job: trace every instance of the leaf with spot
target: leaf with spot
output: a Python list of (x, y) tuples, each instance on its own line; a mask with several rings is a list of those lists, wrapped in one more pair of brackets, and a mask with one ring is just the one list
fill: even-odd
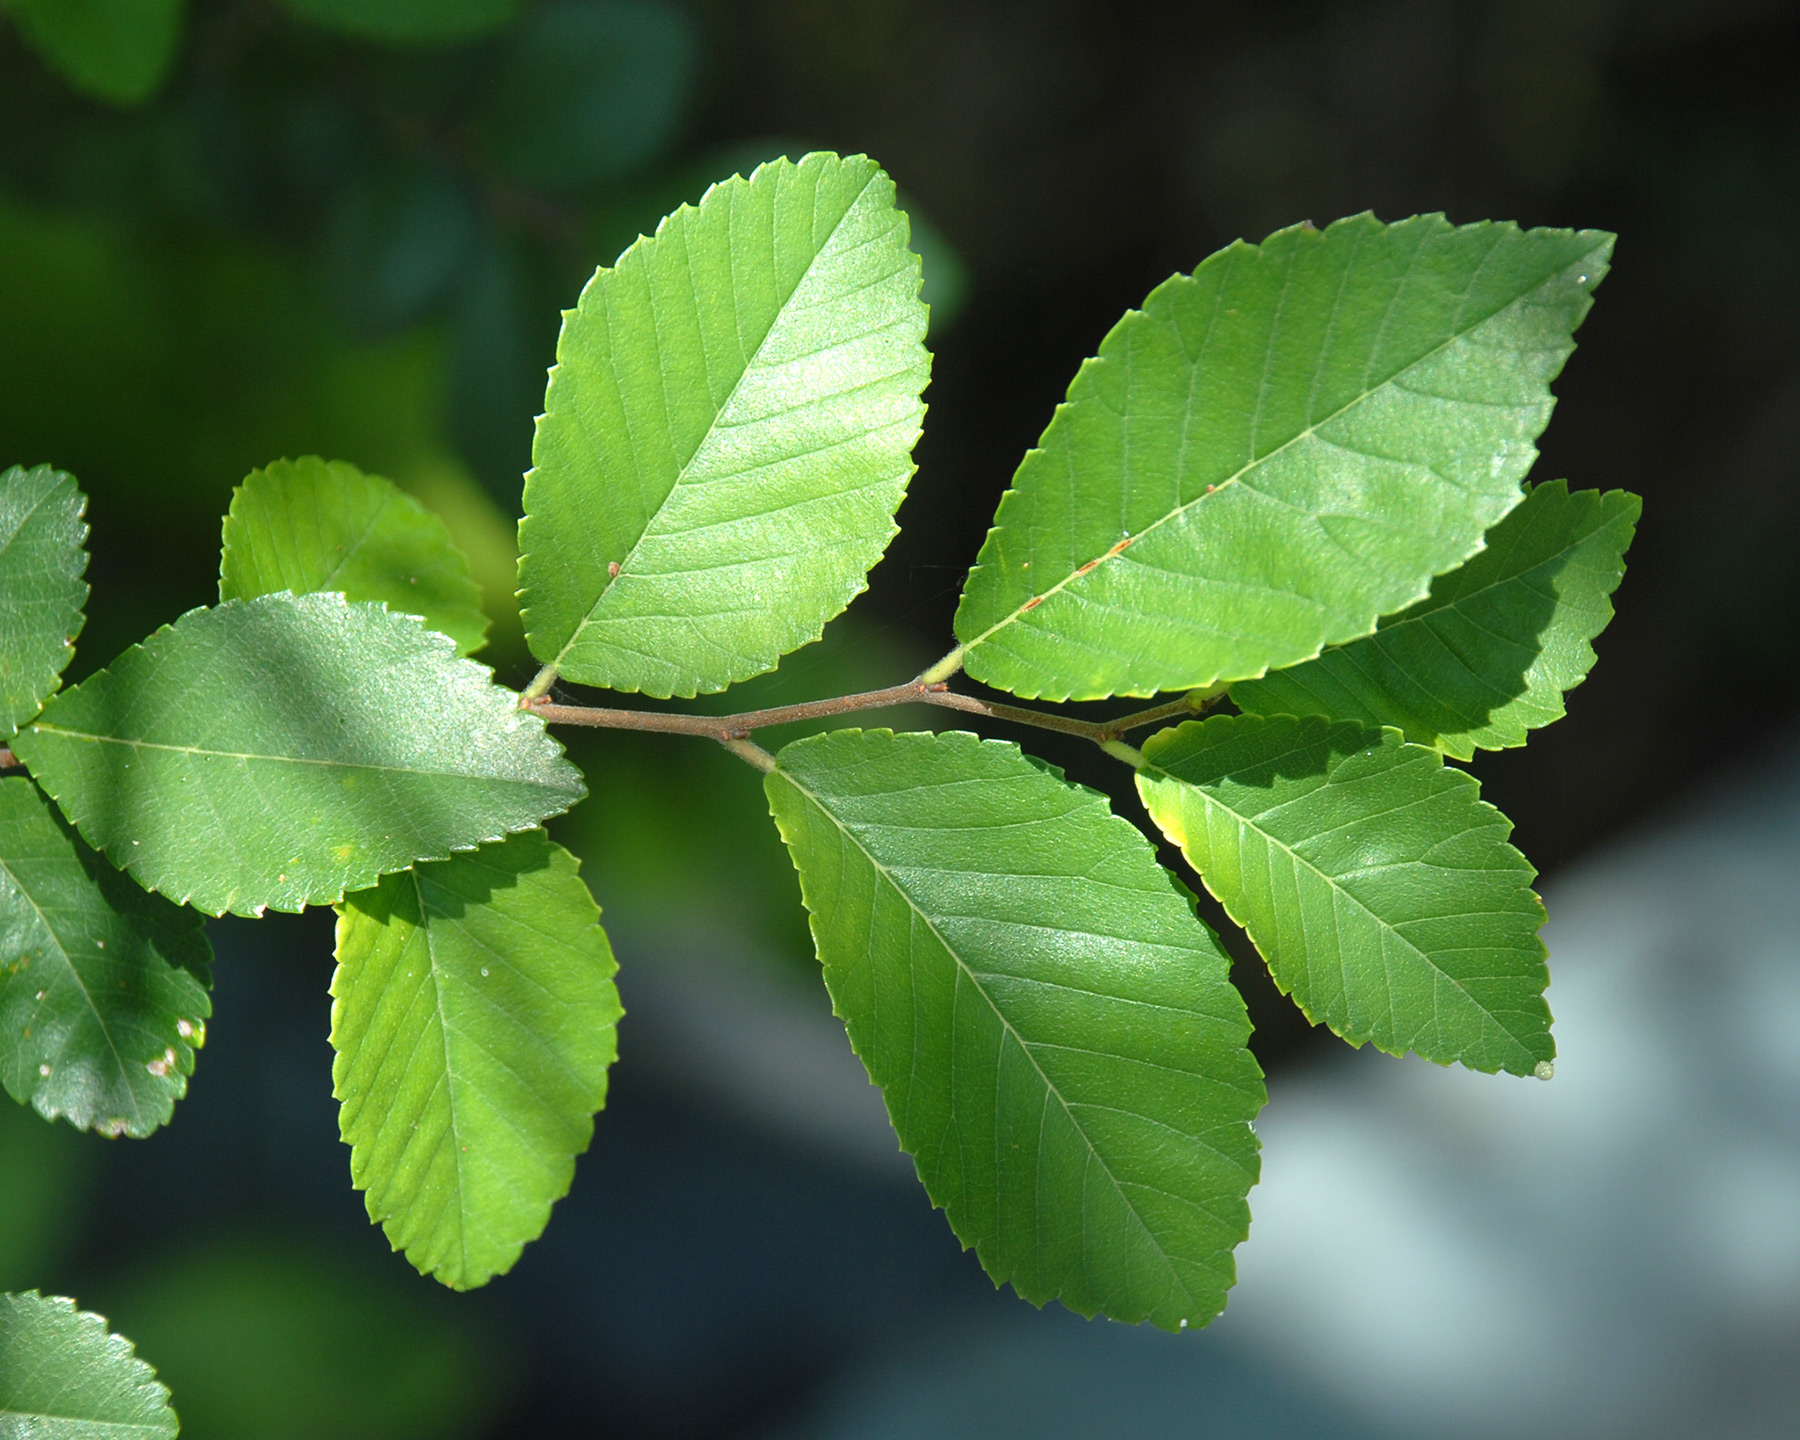
[(1261, 952), (1280, 988), (1292, 994), (1308, 1017), (1353, 1043), (1481, 1070), (1547, 1074), (1553, 1057), (1541, 904), (1530, 886), (1536, 872), (1508, 840), (1511, 822), (1480, 798), (1474, 778), (1445, 764), (1439, 751), (1405, 742), (1398, 732), (1312, 717), (1223, 716), (1164, 730), (1145, 743), (1137, 788), (1154, 820)]
[(73, 653), (73, 640), (82, 628), (88, 587), (82, 578), (87, 562), (83, 516), (85, 500), (72, 478), (44, 465), (28, 471), (15, 467), (0, 475), (0, 742), (12, 736), (18, 725), (35, 715), (56, 686)]
[(919, 264), (889, 178), (869, 159), (813, 153), (796, 164), (781, 158), (711, 188), (697, 206), (683, 206), (591, 280), (565, 321), (535, 440), (520, 532), (522, 605), (532, 654), (571, 681), (663, 697), (713, 691), (772, 668), (781, 655), (809, 642), (860, 590), (896, 529), (893, 518), (911, 476), (929, 370)]
[(1583, 682), (1596, 660), (1591, 643), (1613, 617), (1610, 595), (1620, 581), (1641, 502), (1628, 492), (1569, 491), (1565, 481), (1538, 486), (1490, 532), (1484, 549), (1458, 569), (1438, 578), (1426, 600), (1384, 621), (1373, 636), (1328, 649), (1312, 661), (1231, 687), (1231, 698), (1243, 711), (1265, 714), (1316, 714), (1399, 728), (1411, 739), (1467, 761), (1476, 749), (1524, 745), (1529, 731), (1562, 718), (1564, 693)]
[(519, 710), (515, 694), (493, 683), (488, 668), (455, 655), (453, 642), (409, 616), (323, 592), (300, 596), (275, 594), (190, 612), (58, 698), (14, 740), (14, 748), (85, 838), (145, 886), (212, 914), (251, 914), (335, 902), (387, 873), (535, 827), (583, 797), (582, 781), (537, 717)]
[(424, 864), (347, 898), (339, 908), (338, 969), (333, 984), (334, 1085), (356, 1186), (366, 1191), (369, 1214), (418, 1268), (458, 1290), (477, 1286), (514, 1265), (525, 1243), (540, 1234), (591, 1138), (594, 1113), (603, 1105), (621, 1011), (612, 977), (617, 966), (574, 857), (532, 830), (442, 863)]
[(253, 473), (236, 489), (224, 525), (219, 589), (221, 602), (280, 592), (336, 591), (352, 601), (382, 601), (394, 612), (421, 616), (428, 627), (452, 637), (462, 655), (481, 649), (488, 623), (465, 557), (453, 544), (444, 522), (383, 477), (367, 475), (348, 463), (311, 457), (279, 461)]
[(173, 1440), (180, 1428), (166, 1389), (125, 1338), (109, 1333), (104, 1318), (75, 1308), (73, 1300), (27, 1292), (0, 1294), (0, 1437), (10, 1440)]
[(1261, 1073), (1245, 1045), (1250, 1028), (1222, 950), (1136, 828), (1111, 813), (1103, 796), (1070, 784), (1011, 745), (955, 732), (934, 735), (840, 730), (788, 744), (765, 783), (772, 810), (798, 870), (829, 992), (931, 1197), (992, 1277), (1039, 1306), (1054, 1298), (1075, 1311), (1176, 1329), (1206, 1323), (1221, 1310), (1235, 1275), (1232, 1249), (1245, 1238), (1259, 1155), (1250, 1123), (1265, 1099)]
[(82, 842), (27, 779), (15, 776), (0, 780), (0, 1083), (17, 1102), (30, 1104), (47, 1119), (65, 1118), (79, 1129), (142, 1138), (170, 1119), (175, 1102), (184, 1096), (209, 1015), (210, 949), (198, 914), (142, 890)]
[(1549, 383), (1560, 370), (1610, 256), (1611, 235), (1486, 223), (1456, 228), (1437, 215), (1385, 225), (1366, 215), (1278, 232), (1258, 247), (1238, 242), (1156, 288), (1081, 367), (1040, 442), (1022, 461), (967, 583), (954, 625), (971, 676), (1022, 696), (1062, 700), (1150, 694), (1251, 678), (1372, 632), (1378, 619), (1424, 597), (1430, 581), (1479, 550), (1484, 533), (1515, 505), (1552, 405)]

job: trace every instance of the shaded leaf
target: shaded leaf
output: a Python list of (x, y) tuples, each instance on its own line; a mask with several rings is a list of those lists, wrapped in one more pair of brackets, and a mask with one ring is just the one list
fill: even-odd
[(57, 699), (13, 744), (85, 838), (146, 886), (210, 913), (250, 914), (334, 902), (386, 873), (535, 826), (581, 799), (583, 785), (537, 717), (518, 710), (515, 694), (492, 683), (488, 668), (455, 656), (452, 641), (380, 606), (318, 593), (271, 595), (190, 612)]
[(1159, 286), (1119, 322), (1079, 372), (1039, 444), (1022, 462), (967, 584), (954, 626), (971, 676), (1023, 696), (1084, 699), (1192, 688), (1257, 676), (1373, 631), (1378, 617), (1422, 599), (1431, 580), (1477, 551), (1485, 531), (1514, 506), (1552, 405), (1549, 389), (1608, 262), (1610, 235), (1486, 223), (1454, 229), (1436, 215), (1385, 226), (1363, 214), (1319, 231), (1297, 226), (1253, 247), (1239, 242)]
[(82, 518), (86, 502), (72, 478), (45, 465), (27, 471), (16, 466), (0, 475), (0, 742), (12, 736), (19, 724), (32, 717), (55, 688), (73, 653), (73, 641), (82, 627), (89, 588), (82, 578), (88, 558), (83, 546), (88, 532)]
[(1467, 761), (1476, 749), (1523, 745), (1529, 732), (1564, 715), (1563, 695), (1584, 680), (1596, 660), (1591, 642), (1612, 619), (1611, 593), (1617, 586), (1642, 502), (1628, 492), (1569, 491), (1564, 481), (1538, 486), (1488, 536), (1486, 548), (1458, 569), (1438, 578), (1426, 600), (1384, 621), (1373, 636), (1324, 651), (1317, 659), (1231, 687), (1231, 698), (1243, 711), (1267, 714), (1314, 714), (1400, 728), (1410, 739)]
[(572, 681), (666, 697), (715, 690), (771, 668), (782, 654), (812, 640), (858, 591), (896, 529), (892, 518), (911, 475), (929, 369), (918, 263), (888, 177), (868, 158), (810, 154), (798, 164), (778, 159), (711, 188), (697, 207), (684, 206), (590, 281), (563, 329), (527, 476), (519, 584), (532, 653)]
[(1245, 1046), (1250, 1028), (1222, 951), (1136, 828), (1111, 814), (1104, 799), (1024, 756), (1015, 746), (967, 735), (836, 731), (785, 746), (766, 782), (771, 807), (797, 867), (830, 994), (929, 1193), (992, 1276), (1039, 1305), (1055, 1298), (1076, 1311), (1174, 1328), (1204, 1324), (1222, 1309), (1249, 1218), (1246, 1197), (1258, 1173), (1257, 1145), (1249, 1123), (1265, 1099), (1260, 1071)]
[(182, 26), (184, 0), (4, 0), (4, 5), (38, 54), (78, 92), (113, 104), (128, 105), (146, 100), (160, 85), (174, 63)]
[(194, 1050), (204, 1042), (211, 954), (199, 915), (142, 890), (79, 840), (27, 779), (0, 779), (0, 1082), (14, 1099), (31, 1105), (47, 1119), (65, 1118), (77, 1127), (141, 1138), (168, 1121), (194, 1067)]
[(109, 1333), (103, 1317), (76, 1309), (73, 1300), (30, 1292), (0, 1294), (0, 1436), (13, 1440), (172, 1440), (179, 1428), (166, 1388), (157, 1382), (152, 1368), (137, 1357), (129, 1340)]
[(517, 12), (519, 0), (279, 0), (280, 5), (291, 13), (325, 29), (360, 38), (401, 43), (431, 43), (469, 39), (503, 26)]
[(1490, 1072), (1543, 1073), (1555, 1055), (1547, 1004), (1541, 904), (1529, 887), (1536, 871), (1508, 841), (1510, 821), (1479, 798), (1479, 785), (1434, 750), (1404, 742), (1398, 732), (1309, 717), (1222, 716), (1161, 731), (1145, 743), (1137, 787), (1152, 817), (1266, 959), (1276, 982), (1311, 1018), (1351, 1042)]
[(450, 636), (464, 655), (482, 647), (488, 623), (465, 557), (455, 546), (443, 521), (383, 477), (366, 475), (350, 464), (309, 456), (279, 461), (253, 473), (236, 489), (224, 525), (219, 598), (224, 601), (280, 592), (336, 591), (352, 601), (382, 601), (395, 612), (420, 616), (430, 628)]
[(655, 158), (672, 140), (693, 80), (697, 49), (691, 18), (672, 5), (634, 0), (565, 0), (536, 7), (512, 35), (507, 53), (495, 73), (482, 127), (488, 148), (501, 168), (530, 184), (555, 188), (580, 188), (617, 180)]
[(340, 907), (333, 1015), (334, 1083), (356, 1186), (366, 1191), (369, 1214), (417, 1267), (459, 1290), (480, 1285), (513, 1266), (525, 1244), (542, 1233), (552, 1206), (569, 1188), (576, 1156), (587, 1148), (616, 1052), (616, 964), (574, 857), (536, 830), (441, 863), (424, 864), (347, 898)]

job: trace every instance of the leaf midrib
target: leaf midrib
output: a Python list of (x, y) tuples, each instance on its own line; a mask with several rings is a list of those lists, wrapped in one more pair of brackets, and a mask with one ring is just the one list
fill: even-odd
[[(870, 173), (825, 237), (817, 243), (810, 261), (778, 303), (769, 324), (740, 371), (725, 399), (718, 405), (710, 422), (676, 472), (675, 479), (625, 555), (618, 562), (618, 574), (610, 577), (548, 667), (557, 671), (596, 618), (614, 586), (627, 575), (628, 568), (654, 527), (656, 520), (669, 508), (696, 459), (719, 428), (719, 418), (729, 410), (750, 373), (756, 369), (767, 346), (799, 289), (808, 281), (829, 245), (882, 173), (877, 167)], [(815, 179), (814, 194), (816, 203), (819, 181)]]
[[(1315, 864), (1261, 826), (1252, 818), (1209, 793), (1200, 784), (1188, 781), (1152, 761), (1146, 761), (1140, 773), (1153, 772), (1172, 781), (1183, 790), (1200, 798), (1203, 804), (1215, 808), (1263, 838), (1270, 845), (1319, 878), (1333, 895), (1341, 895), (1376, 924), (1382, 934), (1391, 935), (1418, 959), (1430, 974), (1448, 983), (1463, 997), (1485, 1024), (1494, 1028), (1529, 1061), (1534, 1058), (1521, 1041), (1471, 995), (1463, 983), (1434, 963), (1426, 953)], [(1203, 868), (1200, 874), (1209, 891), (1231, 913), (1231, 902), (1214, 890)], [(1238, 924), (1246, 923), (1233, 912), (1231, 918)], [(1339, 962), (1340, 975), (1345, 970), (1341, 955)], [(1350, 987), (1346, 982), (1344, 989), (1347, 998)], [(1270, 764), (1279, 763), (1280, 757), (1276, 757)]]
[[(1364, 389), (1337, 409), (1311, 423), (1273, 449), (1246, 462), (1238, 470), (1150, 523), (1129, 538), (1131, 545), (1262, 467), (1285, 451), (1363, 403), (1538, 290), (1569, 268), (1565, 264), (1463, 329), (1451, 332), (1444, 340), (1377, 383)], [(971, 651), (1075, 582), (1125, 553), (1122, 549), (1110, 550), (1079, 566), (1047, 589), (1032, 596), (962, 646), (964, 652)], [(1283, 281), (1283, 297), (1292, 281), (1291, 273)]]
[(859, 837), (826, 806), (819, 796), (802, 784), (789, 770), (778, 768), (776, 772), (811, 802), (862, 855), (926, 927), (989, 1008), (1007, 1035), (1011, 1036), (1086, 1147), (1088, 1153), (1104, 1175), (1176, 1285), (1192, 1307), (1200, 1303), (1175, 1268), (1174, 1263), (1138, 1211), (1121, 1182), (1099, 1152), (1067, 1100), (1045, 1072), (1032, 1049), (988, 993), (980, 979), (891, 871), (873, 855)]

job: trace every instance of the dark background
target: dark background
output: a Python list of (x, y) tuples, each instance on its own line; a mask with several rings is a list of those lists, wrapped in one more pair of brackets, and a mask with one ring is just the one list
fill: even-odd
[[(1764, 744), (1792, 720), (1800, 674), (1800, 122), (1800, 6), (1768, 0), (1441, 0), (1437, 3), (1108, 5), (1074, 0), (740, 0), (736, 3), (532, 3), (467, 41), (372, 42), (249, 0), (195, 3), (170, 75), (143, 103), (122, 107), (77, 95), (0, 19), (0, 464), (53, 462), (91, 494), (93, 600), (74, 675), (214, 594), (218, 517), (245, 471), (280, 455), (319, 452), (389, 474), (447, 515), (501, 613), (491, 660), (514, 683), (531, 673), (507, 606), (510, 530), (559, 317), (589, 274), (671, 207), (766, 156), (822, 148), (875, 155), (912, 208), (933, 307), (931, 406), (899, 538), (847, 620), (757, 688), (757, 704), (900, 680), (947, 648), (957, 589), (1013, 468), (1106, 328), (1159, 281), (1233, 239), (1364, 210), (1617, 230), (1616, 260), (1563, 377), (1535, 477), (1641, 493), (1645, 512), (1599, 665), (1558, 726), (1472, 767), (1538, 867), (1550, 874)], [(0, 1256), (0, 1283), (64, 1289), (112, 1312), (170, 1377), (192, 1435), (754, 1435), (932, 1307), (981, 1304), (985, 1283), (917, 1191), (735, 1115), (635, 1057), (628, 1019), (613, 1100), (569, 1198), (516, 1274), (465, 1300), (418, 1280), (361, 1218), (328, 1094), (329, 921), (314, 916), (218, 926), (218, 1015), (190, 1097), (165, 1135), (112, 1147), (0, 1114), (0, 1205), (36, 1218)], [(576, 739), (595, 797), (564, 829), (610, 919), (631, 1007), (634, 969), (697, 953), (760, 956), (784, 974), (810, 964), (794, 886), (742, 766), (678, 740)], [(1301, 1064), (1323, 1041), (1251, 966), (1239, 966), (1267, 1066)], [(1033, 742), (1083, 781), (1117, 789), (1105, 761)]]

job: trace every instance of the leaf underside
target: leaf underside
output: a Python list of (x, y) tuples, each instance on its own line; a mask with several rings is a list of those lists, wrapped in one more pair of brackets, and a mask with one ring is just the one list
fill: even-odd
[(123, 654), (112, 666), (62, 694), (14, 741), (14, 747), (86, 839), (145, 886), (212, 914), (289, 910), (336, 901), (387, 873), (535, 826), (580, 800), (584, 786), (538, 718), (518, 709), (515, 694), (492, 683), (488, 668), (456, 656), (452, 641), (380, 606), (317, 592), (299, 597), (279, 594), (192, 611)]
[(444, 522), (385, 478), (367, 475), (348, 463), (309, 457), (279, 461), (253, 473), (236, 489), (224, 525), (219, 591), (221, 601), (285, 592), (336, 591), (352, 601), (384, 601), (392, 611), (420, 616), (428, 627), (450, 636), (465, 656), (481, 648), (489, 625), (466, 559), (453, 543)]
[(1244, 1045), (1250, 1028), (1221, 949), (1135, 828), (1110, 813), (1104, 798), (1031, 761), (1014, 746), (955, 732), (933, 735), (846, 730), (809, 738), (784, 747), (766, 784), (771, 807), (798, 870), (829, 992), (931, 1197), (996, 1282), (1009, 1281), (1025, 1299), (1172, 1329), (1204, 1324), (1220, 1311), (1235, 1274), (1231, 1252), (1248, 1231), (1247, 1194), (1259, 1172), (1250, 1122), (1265, 1099), (1260, 1070)]
[(72, 1300), (30, 1292), (0, 1294), (0, 1436), (15, 1440), (172, 1440), (179, 1428), (166, 1388), (156, 1380), (154, 1369), (137, 1357), (130, 1341), (109, 1332), (102, 1316), (77, 1310)]
[(612, 977), (617, 967), (574, 857), (532, 830), (468, 854), (387, 877), (375, 888), (349, 896), (340, 907), (333, 1015), (334, 1085), (356, 1186), (366, 1191), (369, 1214), (421, 1271), (463, 1290), (510, 1269), (526, 1243), (540, 1234), (591, 1138), (594, 1113), (603, 1105), (621, 1011)]
[(1553, 1059), (1544, 946), (1537, 934), (1545, 913), (1530, 884), (1536, 872), (1507, 840), (1511, 823), (1480, 799), (1474, 778), (1445, 764), (1438, 751), (1405, 742), (1398, 732), (1310, 717), (1223, 716), (1162, 731), (1146, 742), (1137, 787), (1152, 817), (1266, 959), (1277, 983), (1309, 1016), (1351, 1042), (1480, 1070), (1530, 1074)]
[(76, 1127), (141, 1138), (169, 1120), (176, 1101), (183, 1097), (208, 1016), (211, 951), (199, 915), (142, 890), (79, 840), (27, 779), (0, 778), (0, 1082), (16, 1101), (30, 1104), (47, 1119), (65, 1118)]
[(1255, 677), (1374, 631), (1377, 619), (1424, 597), (1430, 580), (1475, 553), (1486, 530), (1515, 506), (1552, 404), (1549, 389), (1608, 262), (1610, 235), (1485, 223), (1455, 229), (1437, 215), (1385, 225), (1365, 215), (1222, 249), (1189, 276), (1173, 276), (1120, 321), (1078, 373), (1039, 444), (1022, 462), (966, 585), (954, 626), (972, 677), (1022, 696), (1061, 700), (1148, 694)]
[(1596, 661), (1591, 642), (1612, 619), (1611, 594), (1620, 582), (1641, 502), (1628, 492), (1569, 491), (1564, 481), (1540, 485), (1489, 533), (1486, 548), (1457, 570), (1438, 578), (1426, 600), (1384, 621), (1373, 636), (1325, 651), (1313, 661), (1231, 687), (1231, 698), (1243, 711), (1265, 714), (1314, 714), (1400, 728), (1409, 739), (1467, 761), (1475, 750), (1523, 745), (1529, 732), (1563, 717), (1565, 693), (1583, 681)]
[(684, 206), (590, 281), (565, 323), (537, 431), (521, 529), (520, 593), (531, 653), (571, 681), (663, 697), (713, 691), (772, 668), (781, 655), (813, 640), (857, 593), (896, 529), (893, 517), (910, 478), (929, 371), (919, 267), (890, 179), (868, 158), (810, 154), (797, 164), (781, 159), (713, 187), (697, 206)]
[(15, 467), (0, 475), (0, 742), (11, 737), (19, 724), (33, 717), (53, 690), (73, 654), (72, 642), (82, 627), (88, 587), (82, 578), (87, 562), (83, 516), (85, 500), (71, 478), (44, 465), (28, 471)]

